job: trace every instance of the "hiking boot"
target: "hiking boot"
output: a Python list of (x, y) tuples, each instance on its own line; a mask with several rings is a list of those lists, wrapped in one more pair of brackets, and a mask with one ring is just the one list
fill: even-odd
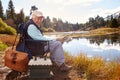
[(67, 72), (71, 70), (72, 68), (72, 66), (69, 66), (63, 63), (59, 68), (60, 68), (60, 71), (65, 72)]
[(58, 67), (58, 66), (55, 61), (52, 61), (52, 66), (54, 67)]

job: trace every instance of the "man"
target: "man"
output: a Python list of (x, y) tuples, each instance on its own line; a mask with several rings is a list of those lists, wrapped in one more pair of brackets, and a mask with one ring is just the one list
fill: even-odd
[(40, 11), (36, 10), (34, 11), (33, 11), (30, 18), (32, 18), (26, 23), (28, 24), (24, 27), (27, 27), (27, 35), (28, 33), (27, 37), (32, 38), (34, 40), (51, 40), (49, 41), (50, 53), (50, 57), (52, 62), (56, 64), (57, 64), (57, 65), (61, 71), (69, 71), (72, 67), (65, 64), (65, 60), (64, 53), (61, 42), (63, 41), (63, 38), (51, 39), (47, 38), (43, 36), (40, 29), (39, 30), (40, 26), (40, 25), (43, 20), (43, 15)]

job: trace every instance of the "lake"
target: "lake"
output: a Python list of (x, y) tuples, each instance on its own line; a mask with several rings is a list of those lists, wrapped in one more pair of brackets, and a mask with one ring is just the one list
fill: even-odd
[(102, 36), (98, 36), (85, 38), (85, 37), (80, 38), (78, 37), (79, 38), (74, 38), (70, 41), (68, 42), (64, 42), (63, 45), (64, 50), (68, 52), (70, 55), (75, 56), (76, 56), (81, 53), (87, 56), (87, 57), (91, 57), (98, 56), (103, 58), (104, 60), (109, 61), (114, 60), (118, 60), (119, 57), (120, 59), (120, 34), (111, 34), (113, 35)]

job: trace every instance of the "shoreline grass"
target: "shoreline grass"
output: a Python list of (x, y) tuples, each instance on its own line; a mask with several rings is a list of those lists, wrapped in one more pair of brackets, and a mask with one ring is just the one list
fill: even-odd
[(90, 37), (97, 36), (106, 35), (113, 34), (117, 33), (120, 34), (120, 28), (97, 28), (99, 29), (92, 30), (87, 33), (81, 34), (71, 34), (71, 37)]
[(77, 75), (80, 76), (81, 79), (90, 80), (119, 80), (120, 78), (120, 64), (114, 61), (107, 62), (102, 59), (103, 58), (97, 57), (89, 58), (81, 53), (81, 54), (75, 57), (72, 57), (69, 55), (68, 54), (66, 59), (68, 63), (70, 62), (73, 67), (77, 72)]
[[(86, 56), (82, 54), (79, 55), (75, 57), (72, 57), (72, 60), (71, 58), (71, 56), (69, 60), (68, 55), (67, 58), (68, 61), (67, 62), (69, 62), (70, 59), (70, 61), (70, 63), (71, 61), (74, 68), (77, 72), (78, 76), (82, 77), (81, 78), (81, 79), (90, 80), (119, 80), (120, 78), (120, 66), (119, 62), (118, 64), (119, 60), (118, 58), (118, 62), (113, 61), (107, 62), (102, 59), (103, 58), (97, 57), (89, 58)], [(73, 34), (70, 36), (77, 37), (89, 37), (96, 36), (105, 35), (117, 33), (120, 34), (120, 28), (98, 28), (100, 29), (93, 30), (86, 34)]]

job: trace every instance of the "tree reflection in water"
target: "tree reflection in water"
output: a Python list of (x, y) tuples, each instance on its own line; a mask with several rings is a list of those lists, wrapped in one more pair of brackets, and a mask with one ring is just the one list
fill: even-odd
[(110, 35), (98, 36), (86, 38), (89, 39), (91, 44), (96, 43), (98, 45), (99, 45), (105, 41), (106, 39), (107, 41), (107, 43), (110, 44), (119, 44), (120, 46), (120, 34), (112, 34)]
[(80, 37), (76, 38), (73, 38), (72, 41), (68, 42), (64, 42), (63, 46), (64, 50), (71, 54), (71, 55), (75, 55), (75, 56), (81, 53), (88, 55), (86, 56), (91, 56), (91, 57), (95, 56), (99, 56), (102, 57), (107, 60), (113, 60), (117, 58), (115, 57), (120, 58), (120, 34), (114, 34), (110, 35), (101, 36), (89, 37), (85, 38), (87, 37), (78, 38)]

